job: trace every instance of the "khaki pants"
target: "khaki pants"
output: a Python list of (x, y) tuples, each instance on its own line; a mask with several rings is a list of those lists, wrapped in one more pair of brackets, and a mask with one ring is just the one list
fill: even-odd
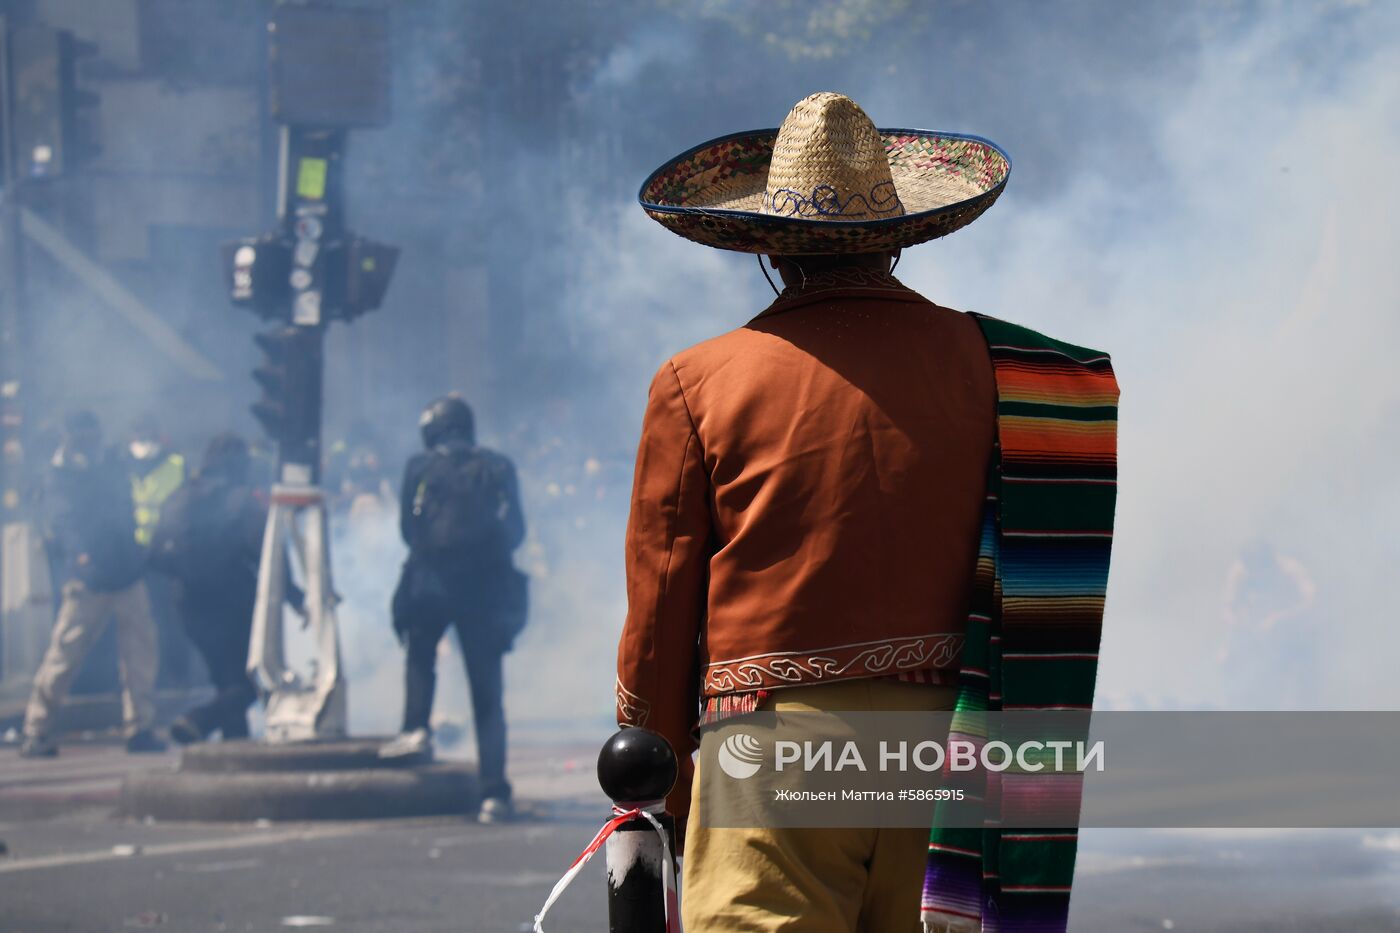
[(152, 697), (158, 660), (157, 637), (143, 580), (119, 591), (94, 592), (75, 579), (64, 585), (61, 606), (48, 648), (35, 677), (33, 690), (27, 707), (24, 728), (26, 736), (47, 735), (53, 715), (64, 700), (87, 655), (111, 619), (115, 619), (123, 690), (123, 717), (127, 736), (150, 725), (153, 717)]
[[(682, 894), (683, 925), (689, 933), (921, 933), (919, 914), (929, 835), (928, 828), (838, 829), (794, 828), (703, 828), (699, 816), (703, 773), (697, 767), (684, 854)], [(863, 679), (823, 685), (778, 689), (758, 708), (775, 711), (927, 711), (952, 709), (957, 688), (911, 684), (891, 679)]]

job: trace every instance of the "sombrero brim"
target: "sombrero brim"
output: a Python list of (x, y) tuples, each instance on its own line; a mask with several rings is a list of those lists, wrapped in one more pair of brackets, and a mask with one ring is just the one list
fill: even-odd
[(763, 213), (761, 209), (777, 128), (737, 133), (706, 142), (666, 162), (645, 180), (638, 195), (642, 208), (654, 219), (677, 234), (703, 244), (727, 250), (784, 255), (880, 252), (906, 247), (941, 237), (973, 221), (991, 205), (1004, 189), (1012, 165), (1009, 156), (993, 142), (976, 136), (911, 129), (879, 129), (888, 155), (895, 188), (906, 212), (900, 216), (871, 220), (810, 219)]

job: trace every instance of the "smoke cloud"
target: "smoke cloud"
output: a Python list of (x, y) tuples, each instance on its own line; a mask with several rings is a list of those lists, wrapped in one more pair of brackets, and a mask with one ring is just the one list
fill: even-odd
[[(640, 417), (651, 372), (674, 351), (751, 319), (772, 297), (752, 257), (709, 250), (671, 236), (635, 207), (636, 186), (662, 159), (715, 135), (779, 123), (793, 102), (818, 89), (851, 93), (882, 126), (921, 126), (986, 135), (1007, 147), (1016, 163), (1005, 197), (970, 229), (907, 253), (899, 276), (938, 303), (1006, 318), (1112, 353), (1123, 390), (1119, 511), (1099, 695), (1114, 707), (1384, 707), (1400, 701), (1390, 666), (1400, 639), (1384, 608), (1394, 604), (1400, 392), (1388, 355), (1397, 338), (1394, 215), (1400, 191), (1384, 164), (1397, 142), (1400, 81), (1389, 62), (1400, 20), (1392, 4), (1229, 5), (1003, 4), (633, 2), (471, 6), (425, 0), (390, 7), (396, 54), (392, 125), (352, 135), (348, 159), (351, 227), (405, 249), (384, 310), (333, 331), (328, 345), (327, 442), (367, 422), (391, 492), (375, 515), (338, 521), (334, 544), (353, 728), (364, 733), (394, 730), (402, 703), (401, 662), (386, 610), (402, 556), (391, 504), (402, 461), (416, 447), (416, 414), (432, 396), (459, 389), (477, 406), (482, 440), (518, 461), (530, 534), (516, 561), (532, 575), (533, 620), (507, 664), (508, 708), (517, 736), (609, 728), (613, 654), (624, 613), (622, 537)], [(257, 15), (208, 17), (242, 53), (221, 79), (225, 126), (173, 119), (216, 99), (119, 49), (105, 53), (106, 81), (165, 80), (166, 116), (122, 109), (121, 144), (104, 170), (159, 178), (149, 249), (110, 262), (221, 369), (227, 379), (195, 387), (143, 348), (123, 325), (55, 271), (38, 285), (46, 307), (33, 354), (46, 370), (45, 418), (74, 403), (98, 404), (112, 425), (151, 409), (187, 447), (228, 426), (250, 433), (252, 321), (226, 307), (218, 278), (216, 241), (268, 225), (266, 130), (257, 129)], [(438, 715), (469, 719), (460, 669), (442, 665)], [(39, 3), (36, 15), (82, 30), (72, 5)], [(173, 138), (183, 166), (209, 184), (180, 188), (169, 165)], [(234, 125), (245, 128), (236, 147), (218, 143)], [(203, 193), (213, 184), (231, 193), (212, 205)]]

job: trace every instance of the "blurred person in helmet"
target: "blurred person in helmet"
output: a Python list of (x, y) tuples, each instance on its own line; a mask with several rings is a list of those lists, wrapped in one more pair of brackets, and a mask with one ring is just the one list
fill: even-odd
[[(247, 443), (235, 434), (220, 434), (209, 440), (198, 471), (169, 498), (153, 533), (150, 555), (151, 567), (175, 581), (175, 609), (186, 635), (202, 655), (215, 690), (214, 698), (185, 712), (170, 727), (171, 737), (183, 745), (203, 740), (218, 732), (224, 740), (248, 737), (247, 709), (256, 698), (255, 686), (246, 669), (262, 542), (268, 509), (250, 482), (252, 458)], [(286, 597), (295, 609), (302, 611), (303, 593), (289, 581)]]
[(405, 710), (401, 735), (380, 749), (383, 757), (432, 755), (430, 719), (435, 688), (435, 665), (439, 641), (449, 626), (455, 628), (467, 670), (475, 725), (483, 802), (479, 817), (484, 823), (502, 820), (512, 815), (511, 788), (506, 778), (506, 726), (504, 717), (502, 659), (523, 626), (527, 615), (526, 577), (514, 567), (512, 555), (525, 536), (515, 469), (509, 458), (477, 444), (473, 410), (459, 397), (451, 395), (433, 401), (419, 418), (424, 450), (410, 458), (405, 469), (400, 498), (400, 531), (410, 551), (392, 602), (393, 627), (407, 650)]
[(115, 620), (123, 695), (123, 716), (128, 752), (157, 752), (166, 746), (152, 731), (154, 686), (158, 665), (157, 639), (143, 576), (146, 567), (145, 554), (136, 537), (131, 488), (119, 460), (103, 448), (101, 424), (95, 414), (84, 409), (65, 418), (63, 441), (51, 462), (44, 493), (48, 543), (62, 592), (62, 601), (49, 646), (36, 674), (24, 721), (24, 739), (19, 752), (24, 757), (52, 757), (59, 751), (53, 737), (53, 721), (84, 661), (110, 622)]

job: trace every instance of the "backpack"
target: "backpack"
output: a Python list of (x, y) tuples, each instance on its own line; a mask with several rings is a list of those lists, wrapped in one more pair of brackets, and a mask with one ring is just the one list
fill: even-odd
[(239, 488), (222, 483), (205, 483), (194, 480), (183, 484), (164, 502), (151, 542), (149, 561), (154, 569), (173, 576), (187, 586), (215, 585), (228, 578), (232, 565), (244, 560), (243, 545), (238, 532), (240, 505)]
[(414, 524), (414, 549), (429, 554), (488, 553), (501, 547), (503, 520), (509, 507), (501, 469), (494, 459), (475, 450), (463, 448), (437, 448), (429, 458), (420, 476), (413, 502)]

